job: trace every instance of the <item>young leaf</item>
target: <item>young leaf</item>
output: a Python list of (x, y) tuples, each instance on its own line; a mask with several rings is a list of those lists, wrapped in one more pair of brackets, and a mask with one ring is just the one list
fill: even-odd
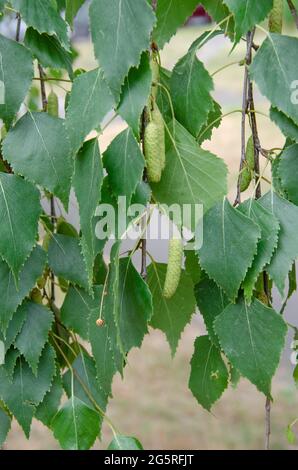
[(138, 144), (130, 128), (127, 128), (114, 139), (104, 154), (103, 159), (104, 165), (107, 170), (110, 182), (113, 192), (116, 197), (121, 196), (126, 196), (128, 205), (133, 195), (142, 176), (145, 164), (145, 160)]
[(99, 286), (94, 286), (94, 297), (93, 297), (83, 290), (76, 286), (70, 286), (61, 309), (61, 320), (63, 324), (86, 340), (88, 339), (88, 322), (92, 310), (96, 310), (98, 315), (99, 315), (102, 288)]
[(118, 112), (122, 118), (126, 121), (133, 131), (136, 138), (139, 139), (140, 129), (140, 118), (144, 108), (147, 103), (151, 88), (152, 76), (149, 60), (149, 54), (144, 52), (141, 57), (141, 61), (138, 68), (131, 68), (128, 75), (125, 80), (118, 107)]
[(235, 21), (235, 31), (236, 35), (235, 38), (237, 42), (249, 31), (257, 24), (261, 22), (265, 19), (272, 9), (273, 5), (273, 0), (262, 0), (261, 2), (258, 0), (224, 0), (224, 2), (230, 10), (234, 15)]
[(191, 372), (189, 382), (189, 388), (197, 400), (206, 410), (210, 411), (212, 406), (221, 396), (224, 391), (227, 387), (229, 374), (225, 364), (222, 358), (219, 350), (210, 340), (208, 336), (201, 336), (196, 339), (195, 344), (195, 348), (193, 356), (191, 360)]
[[(18, 315), (25, 315), (25, 321), (22, 326), (21, 330), (14, 342), (15, 346), (22, 354), (36, 376), (37, 372), (38, 366), (42, 351), (48, 339), (48, 335), (53, 321), (53, 314), (47, 307), (27, 300), (19, 308), (17, 312)], [(31, 341), (33, 337), (35, 341)]]
[(210, 278), (214, 279), (217, 284), (223, 289), (232, 302), (236, 299), (241, 283), (244, 279), (248, 269), (252, 264), (255, 255), (257, 250), (257, 243), (261, 235), (259, 227), (250, 219), (242, 214), (231, 206), (227, 199), (224, 199), (222, 203), (219, 203), (210, 210), (206, 215), (204, 219), (203, 236), (203, 243), (202, 247), (199, 251), (199, 255), (201, 267), (205, 270)]
[(171, 38), (175, 34), (178, 27), (183, 26), (185, 22), (192, 14), (198, 4), (197, 0), (171, 0), (170, 2), (167, 0), (159, 0), (157, 3), (156, 18), (157, 16), (157, 23), (153, 32), (153, 39), (161, 49)]
[(28, 28), (25, 35), (24, 41), (25, 45), (29, 48), (34, 56), (39, 62), (42, 66), (47, 67), (66, 69), (71, 79), (73, 77), (72, 62), (72, 57), (71, 53), (65, 50), (61, 45), (55, 36), (51, 36), (45, 33), (39, 34), (36, 30), (32, 28)]
[(50, 427), (53, 418), (56, 414), (59, 408), (60, 403), (63, 391), (60, 374), (61, 373), (57, 372), (53, 380), (52, 385), (50, 389), (46, 394), (41, 403), (37, 406), (35, 414), (35, 418), (42, 422), (42, 423), (48, 427)]
[(1, 226), (0, 249), (0, 256), (6, 261), (13, 273), (15, 280), (18, 280), (20, 272), (36, 243), (36, 238), (38, 227), (38, 220), (41, 213), (41, 209), (39, 197), (39, 192), (32, 184), (17, 176), (12, 174), (0, 173), (0, 212)]
[(249, 307), (242, 298), (234, 305), (229, 305), (216, 319), (214, 325), (217, 334), (222, 348), (233, 366), (245, 377), (249, 379), (259, 390), (269, 397), (271, 389), (271, 381), (279, 363), (281, 353), (284, 346), (287, 329), (286, 324), (280, 315), (273, 310), (255, 299)]
[(9, 128), (22, 103), (23, 102), (31, 84), (33, 77), (33, 68), (32, 57), (29, 51), (24, 46), (1, 35), (0, 36), (0, 54), (1, 58), (0, 79), (4, 84), (5, 98), (5, 103), (0, 103), (0, 117)]
[(53, 348), (48, 344), (43, 351), (39, 364), (37, 376), (34, 375), (24, 359), (18, 358), (12, 381), (10, 379), (3, 367), (0, 367), (0, 395), (2, 399), (13, 414), (23, 429), (27, 438), (29, 438), (31, 423), (35, 411), (35, 407), (42, 401), (45, 395), (50, 388), (55, 371), (55, 354)]
[(90, 284), (92, 281), (94, 259), (96, 255), (95, 244), (95, 232), (92, 224), (92, 220), (95, 214), (96, 208), (100, 199), (101, 187), (103, 179), (103, 171), (100, 153), (97, 139), (92, 139), (85, 143), (78, 154), (75, 159), (75, 170), (73, 178), (73, 184), (77, 200), (79, 205), (80, 221), (82, 236), (81, 241), (82, 251), (86, 264)]
[(31, 26), (40, 33), (46, 33), (57, 36), (57, 37), (65, 49), (69, 50), (69, 41), (67, 31), (67, 25), (60, 15), (53, 3), (49, 0), (45, 1), (37, 0), (11, 0), (12, 5), (16, 10), (20, 12), (21, 16), (28, 26)]
[(139, 440), (134, 437), (130, 437), (118, 434), (116, 434), (113, 439), (109, 445), (108, 450), (143, 450), (142, 444), (139, 441)]
[[(187, 54), (178, 61), (173, 70), (170, 82), (171, 94), (176, 118), (194, 137), (198, 136), (202, 127), (204, 126), (208, 118), (209, 113), (214, 109), (214, 102), (210, 93), (213, 89), (213, 81), (209, 74), (202, 63), (196, 56), (198, 39), (190, 48)], [(181, 89), (186, 91), (181, 93)], [(205, 35), (203, 35), (202, 40), (203, 41)]]
[(298, 125), (296, 125), (292, 119), (288, 117), (282, 112), (278, 109), (274, 107), (271, 107), (270, 112), (270, 117), (273, 122), (277, 125), (285, 136), (286, 137), (298, 143)]
[(43, 273), (46, 261), (46, 252), (40, 247), (36, 245), (20, 272), (19, 279), (19, 286), (17, 288), (13, 279), (13, 275), (8, 266), (4, 261), (0, 260), (0, 296), (1, 300), (0, 313), (0, 329), (5, 332), (7, 327), (5, 343), (7, 348), (11, 345), (20, 329), (21, 325), (18, 321), (19, 315), (13, 315), (17, 308), (24, 298), (33, 288), (37, 280)]
[(278, 220), (273, 215), (273, 214), (265, 209), (255, 200), (248, 200), (241, 204), (238, 208), (242, 213), (253, 220), (261, 228), (261, 237), (258, 243), (257, 249), (257, 253), (250, 268), (249, 268), (243, 283), (243, 287), (245, 295), (247, 301), (250, 302), (253, 292), (256, 283), (259, 275), (267, 264), (269, 263), (278, 244), (279, 224)]
[(70, 158), (70, 147), (68, 142), (63, 120), (49, 115), (48, 113), (35, 112), (34, 113), (29, 112), (19, 120), (15, 126), (8, 134), (3, 144), (3, 153), (4, 157), (12, 166), (15, 172), (23, 176), (34, 183), (40, 185), (58, 197), (67, 209), (71, 184), (71, 179), (73, 168), (73, 163)]
[(163, 295), (163, 288), (166, 275), (167, 265), (163, 264), (151, 264), (148, 268), (148, 284), (152, 294), (153, 304), (153, 315), (149, 324), (154, 328), (159, 329), (165, 333), (171, 349), (172, 356), (174, 356), (182, 333), (185, 327), (190, 321), (192, 316), (195, 311), (195, 300), (193, 292), (193, 284), (190, 275), (183, 270), (181, 276), (179, 284), (175, 294), (170, 299), (166, 299)]
[(229, 303), (230, 303), (227, 297), (222, 290), (217, 285), (213, 280), (207, 278), (202, 280), (199, 284), (195, 286), (195, 294), (197, 305), (204, 320), (208, 333), (210, 341), (220, 350), (220, 346), (216, 334), (214, 330), (214, 321), (217, 316), (222, 313)]
[[(140, 63), (141, 53), (149, 48), (150, 42), (150, 34), (154, 26), (155, 18), (151, 7), (146, 0), (110, 0), (108, 3), (104, 0), (93, 0), (90, 7), (90, 15), (91, 33), (96, 57), (104, 71), (104, 74), (116, 100), (118, 101), (121, 87), (131, 67), (136, 67)], [(130, 33), (134, 30), (134, 34)]]
[(295, 144), (289, 147), (288, 147), (282, 152), (278, 169), (279, 177), (280, 177), (282, 186), (288, 197), (290, 201), (297, 205), (298, 205), (298, 189), (297, 185), (298, 177), (298, 144)]
[(88, 450), (93, 444), (99, 432), (100, 418), (98, 413), (86, 405), (76, 397), (72, 396), (62, 407), (52, 420), (51, 426), (55, 437), (59, 442), (63, 449), (72, 450)]
[(59, 234), (55, 234), (50, 241), (48, 253), (49, 265), (56, 276), (61, 277), (87, 290), (88, 290), (89, 286), (88, 278), (83, 257), (80, 250), (79, 240), (75, 238)]
[(270, 263), (266, 270), (276, 285), (281, 295), (283, 296), (285, 285), (285, 281), (294, 261), (298, 256), (298, 244), (297, 240), (298, 226), (298, 207), (290, 202), (282, 198), (273, 192), (269, 192), (258, 201), (277, 218), (280, 224), (280, 228), (278, 245)]
[(7, 412), (4, 409), (0, 408), (0, 443), (1, 447), (3, 445), (10, 430), (11, 426), (11, 418)]
[(276, 107), (296, 123), (298, 123), (298, 107), (292, 95), (296, 89), (292, 87), (296, 84), (297, 76), (296, 65), (298, 42), (298, 38), (271, 33), (263, 43), (256, 55), (250, 70), (251, 79), (255, 80), (262, 94), (267, 97), (274, 107)]
[[(184, 204), (202, 204), (205, 212), (225, 195), (227, 190), (227, 169), (225, 163), (217, 157), (209, 152), (202, 149), (188, 131), (176, 121), (170, 125), (166, 134), (166, 166), (160, 183), (152, 184), (153, 193), (157, 201), (168, 205), (175, 204), (183, 205)], [(189, 228), (195, 229), (194, 223), (189, 223)]]
[(93, 129), (97, 129), (106, 115), (113, 107), (114, 101), (104, 78), (102, 69), (98, 68), (97, 69), (84, 73), (75, 78), (69, 100), (66, 113), (66, 120), (65, 122), (73, 153), (76, 153), (82, 145), (86, 137)]

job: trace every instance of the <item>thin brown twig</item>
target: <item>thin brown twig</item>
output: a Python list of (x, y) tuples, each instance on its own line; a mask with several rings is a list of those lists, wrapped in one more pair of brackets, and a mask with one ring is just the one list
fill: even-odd
[(296, 8), (292, 1), (293, 0), (287, 0), (288, 5), (291, 13), (295, 22), (297, 28), (298, 30), (298, 13)]
[(47, 81), (55, 81), (60, 82), (73, 83), (73, 81), (68, 79), (57, 78), (53, 77), (48, 77), (44, 76), (42, 79), (39, 77), (34, 77), (33, 80), (39, 81), (43, 80), (44, 82)]
[(245, 61), (245, 67), (243, 87), (242, 109), (241, 132), (241, 158), (240, 162), (239, 175), (237, 185), (237, 193), (234, 205), (235, 206), (239, 205), (241, 201), (241, 192), (240, 188), (241, 182), (241, 173), (244, 165), (246, 154), (246, 117), (248, 110), (248, 91), (249, 83), (248, 66), (250, 65), (252, 58), (252, 47), (254, 35), (254, 31), (247, 33), (247, 47)]
[[(147, 274), (147, 244), (146, 235), (147, 213), (145, 218), (143, 216), (141, 224), (142, 224), (141, 228), (142, 230), (141, 253), (141, 271), (140, 273), (142, 278), (146, 280)], [(143, 154), (145, 154), (145, 147), (144, 142), (145, 130), (147, 123), (147, 112), (146, 107), (143, 111), (141, 121), (141, 137)], [(147, 172), (145, 167), (143, 175), (143, 181), (147, 183)]]
[(17, 21), (16, 36), (16, 42), (19, 42), (20, 40), (21, 21), (21, 17), (20, 13), (17, 13), (16, 17)]
[(265, 411), (265, 428), (266, 426), (265, 435), (265, 450), (270, 450), (270, 444), (271, 424), (271, 402), (270, 398), (266, 398)]

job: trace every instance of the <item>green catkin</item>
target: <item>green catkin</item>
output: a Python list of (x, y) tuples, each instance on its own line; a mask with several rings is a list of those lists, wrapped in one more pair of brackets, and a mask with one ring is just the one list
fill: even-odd
[(166, 162), (165, 151), (165, 129), (163, 117), (157, 105), (158, 104), (155, 104), (152, 111), (152, 121), (156, 124), (158, 131), (158, 143), (159, 147), (160, 163), (162, 171), (164, 170)]
[(254, 171), (255, 163), (254, 149), (254, 145), (253, 136), (251, 136), (248, 140), (246, 150), (246, 161), (248, 166), (251, 171)]
[(269, 31), (272, 33), (277, 33), (281, 34), (282, 33), (283, 23), (283, 0), (274, 0), (273, 7), (269, 17)]
[(163, 170), (165, 166), (165, 134), (163, 118), (155, 101), (153, 104), (153, 108), (150, 113), (150, 121), (146, 127), (144, 138), (144, 150), (147, 169), (147, 173), (149, 182), (156, 183), (160, 181)]
[(159, 65), (155, 56), (153, 56), (152, 58), (151, 56), (150, 64), (152, 75), (152, 86), (151, 93), (153, 98), (156, 99), (158, 90), (158, 85), (160, 77), (160, 72)]
[(168, 263), (165, 282), (163, 292), (163, 296), (168, 299), (172, 297), (175, 293), (179, 284), (181, 273), (181, 268), (183, 256), (183, 244), (181, 239), (174, 238), (170, 240), (169, 246), (169, 250)]
[(240, 180), (240, 191), (243, 192), (247, 190), (252, 180), (252, 173), (246, 163), (242, 170)]
[(58, 117), (59, 113), (59, 102), (57, 94), (54, 92), (52, 90), (48, 96), (48, 100), (47, 109), (48, 114), (49, 114), (54, 117)]

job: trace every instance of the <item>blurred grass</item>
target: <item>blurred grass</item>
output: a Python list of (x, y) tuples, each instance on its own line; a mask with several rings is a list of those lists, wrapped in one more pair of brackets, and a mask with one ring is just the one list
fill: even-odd
[[(164, 337), (159, 331), (153, 331), (145, 338), (142, 350), (134, 350), (129, 356), (129, 363), (125, 371), (124, 381), (117, 377), (113, 386), (114, 397), (108, 409), (108, 414), (121, 432), (131, 435), (136, 435), (147, 449), (262, 449), (264, 444), (264, 398), (247, 380), (241, 380), (237, 390), (228, 389), (214, 408), (212, 414), (205, 412), (197, 403), (187, 387), (189, 375), (189, 363), (193, 350), (193, 342), (196, 336), (204, 333), (201, 321), (197, 318), (185, 329), (176, 357), (172, 360)], [(292, 380), (289, 358), (285, 357), (283, 364), (279, 369), (273, 383), (272, 430), (271, 445), (273, 449), (288, 449), (295, 448), (286, 442), (285, 431), (288, 423), (298, 416), (298, 395)], [(229, 166), (230, 176), (230, 197), (234, 195), (240, 155), (240, 114), (233, 114), (223, 119), (221, 127), (213, 133), (212, 142), (205, 142), (204, 146), (223, 158)], [(225, 113), (241, 107), (241, 96), (243, 68), (235, 65), (215, 75), (215, 96), (222, 106)], [(30, 442), (25, 439), (19, 427), (15, 422), (5, 446), (6, 449), (55, 449), (59, 447), (46, 428), (34, 420)], [(201, 50), (199, 56), (204, 62), (209, 71), (213, 72), (227, 63), (243, 59), (245, 44), (240, 45), (230, 56), (231, 44), (222, 37), (218, 37)], [(203, 30), (197, 26), (181, 29), (162, 54), (162, 61), (164, 66), (171, 68)], [(279, 147), (283, 145), (284, 140), (279, 131), (266, 117), (258, 116), (261, 143), (266, 148)], [(90, 42), (84, 42), (76, 45), (81, 55), (77, 65), (88, 70), (96, 66)], [(103, 150), (124, 125), (120, 120), (116, 120), (99, 140)], [(256, 108), (262, 112), (268, 113), (269, 106), (265, 99), (256, 92)], [(95, 448), (105, 448), (111, 436), (109, 429), (104, 424), (102, 444), (97, 444)], [(256, 43), (260, 43), (263, 36), (257, 33)]]

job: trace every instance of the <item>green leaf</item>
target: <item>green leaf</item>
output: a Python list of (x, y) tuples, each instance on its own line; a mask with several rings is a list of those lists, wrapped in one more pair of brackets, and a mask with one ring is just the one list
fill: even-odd
[(296, 123), (298, 123), (298, 107), (292, 96), (295, 90), (292, 86), (296, 83), (297, 77), (296, 63), (298, 43), (298, 38), (271, 33), (263, 43), (256, 55), (250, 70), (251, 79), (255, 80), (262, 94), (267, 97), (274, 107), (276, 107)]
[(213, 280), (206, 278), (197, 285), (195, 287), (195, 295), (198, 307), (203, 318), (208, 332), (209, 338), (216, 347), (220, 349), (219, 341), (216, 334), (214, 330), (214, 321), (218, 315), (222, 313), (229, 303), (230, 303), (227, 297), (222, 290), (217, 285)]
[(185, 21), (192, 15), (198, 4), (197, 0), (176, 0), (159, 0), (157, 3), (156, 18), (157, 16), (157, 23), (153, 32), (153, 40), (156, 42), (160, 49), (169, 41), (179, 27), (184, 25)]
[(276, 108), (275, 107), (271, 107), (270, 112), (270, 117), (273, 122), (277, 125), (285, 136), (296, 142), (298, 142), (298, 127), (291, 118), (288, 117), (282, 112)]
[(42, 351), (48, 339), (48, 335), (53, 321), (53, 314), (47, 307), (27, 300), (18, 309), (17, 314), (25, 315), (25, 321), (22, 326), (21, 330), (14, 343), (17, 348), (22, 354), (36, 376), (38, 368), (38, 366)]
[(199, 404), (209, 411), (214, 403), (219, 399), (226, 388), (228, 384), (228, 371), (219, 351), (216, 347), (210, 340), (208, 336), (200, 336), (195, 341), (195, 348), (193, 356), (191, 360), (191, 372), (189, 382), (189, 387)]
[(298, 205), (298, 189), (297, 185), (298, 175), (298, 144), (295, 144), (289, 147), (288, 147), (282, 152), (278, 169), (279, 177), (280, 177), (282, 186), (288, 197), (290, 201), (297, 205)]
[(264, 0), (260, 2), (259, 0), (223, 0), (230, 10), (234, 15), (235, 21), (235, 25), (236, 41), (238, 41), (249, 31), (257, 24), (263, 21), (271, 11), (273, 7), (273, 0)]
[(191, 277), (194, 285), (198, 284), (202, 279), (203, 279), (204, 275), (200, 266), (198, 257), (195, 251), (186, 249), (185, 254), (185, 270)]
[(49, 264), (50, 267), (57, 277), (61, 277), (87, 290), (89, 289), (89, 284), (87, 274), (83, 257), (80, 250), (79, 240), (75, 238), (59, 234), (55, 234), (51, 240), (49, 246), (48, 254)]
[(190, 276), (183, 269), (178, 287), (174, 295), (169, 299), (163, 298), (163, 288), (166, 276), (167, 264), (151, 264), (148, 268), (148, 277), (147, 281), (152, 294), (153, 306), (153, 315), (149, 324), (154, 328), (159, 329), (165, 333), (171, 349), (172, 357), (175, 353), (183, 330), (190, 321), (192, 316), (195, 311), (195, 300), (193, 292), (193, 284)]
[(231, 14), (228, 8), (225, 4), (223, 0), (201, 0), (200, 2), (204, 7), (209, 14), (216, 23), (221, 23), (221, 29), (226, 32), (227, 31), (229, 35), (232, 40), (234, 39), (234, 20), (232, 17), (228, 18)]
[(26, 295), (32, 290), (37, 280), (43, 273), (46, 261), (46, 254), (44, 250), (38, 246), (36, 246), (25, 263), (20, 273), (18, 289), (16, 286), (11, 272), (5, 262), (0, 260), (0, 296), (1, 300), (0, 313), (0, 330), (5, 331), (7, 327), (5, 344), (7, 349), (12, 344), (21, 326), (18, 321), (18, 316), (13, 314)]
[(33, 68), (32, 57), (29, 51), (24, 46), (1, 35), (0, 36), (0, 56), (1, 60), (0, 75), (0, 79), (4, 85), (4, 91), (5, 103), (0, 105), (0, 117), (5, 123), (9, 127), (25, 98), (31, 84), (33, 77)]
[(217, 284), (225, 291), (230, 300), (234, 301), (236, 299), (241, 283), (244, 279), (248, 269), (252, 264), (255, 255), (257, 250), (257, 243), (261, 235), (259, 227), (250, 219), (231, 206), (227, 199), (224, 199), (222, 203), (219, 203), (207, 213), (204, 218), (203, 237), (204, 241), (202, 247), (199, 251), (199, 255), (201, 267), (205, 270), (210, 278), (214, 279)]
[[(198, 46), (196, 41), (190, 48), (187, 54), (178, 61), (173, 70), (170, 82), (171, 94), (176, 118), (193, 136), (197, 137), (201, 129), (206, 122), (210, 113), (214, 107), (214, 102), (210, 93), (213, 89), (213, 81), (203, 64), (196, 56)], [(180, 92), (183, 88), (183, 93)]]
[(73, 27), (73, 21), (82, 5), (85, 3), (85, 0), (66, 0), (66, 5), (65, 18), (71, 27)]
[(82, 251), (86, 264), (90, 285), (92, 281), (94, 260), (96, 255), (96, 250), (95, 246), (96, 240), (94, 228), (92, 222), (100, 197), (103, 178), (103, 171), (101, 158), (97, 139), (92, 139), (85, 143), (75, 158), (75, 170), (73, 178), (73, 185), (79, 206), (80, 224), (82, 235), (81, 241)]
[(54, 435), (63, 449), (72, 450), (88, 450), (93, 444), (99, 432), (100, 418), (98, 413), (86, 405), (76, 397), (72, 396), (62, 407), (53, 419), (51, 424)]
[(35, 418), (42, 422), (42, 423), (48, 427), (50, 427), (53, 418), (56, 414), (59, 408), (60, 403), (63, 391), (61, 380), (60, 373), (57, 372), (53, 380), (52, 385), (50, 389), (46, 394), (42, 402), (38, 406), (35, 413)]
[(43, 67), (48, 67), (66, 69), (71, 79), (73, 77), (72, 62), (72, 57), (71, 53), (65, 50), (55, 36), (51, 36), (45, 33), (41, 34), (32, 28), (28, 28), (25, 35), (24, 42), (26, 46), (30, 49), (33, 55)]
[(261, 237), (258, 243), (257, 249), (257, 253), (250, 268), (249, 268), (243, 283), (243, 287), (245, 295), (247, 301), (250, 302), (253, 292), (256, 283), (259, 275), (270, 261), (277, 247), (279, 231), (279, 224), (277, 219), (272, 214), (272, 213), (265, 209), (256, 201), (251, 199), (240, 205), (238, 209), (245, 215), (254, 221), (261, 229)]
[(203, 126), (197, 139), (198, 144), (200, 145), (206, 140), (210, 140), (212, 136), (213, 129), (219, 127), (221, 123), (222, 119), (222, 112), (221, 107), (214, 99), (213, 102), (213, 107), (211, 111), (210, 111), (208, 115), (206, 124), (204, 125)]
[[(73, 394), (85, 404), (91, 408), (94, 408), (94, 402), (95, 401), (97, 405), (105, 414), (107, 403), (107, 396), (100, 386), (96, 374), (96, 367), (94, 359), (85, 352), (81, 351), (78, 356), (72, 364), (74, 372)], [(63, 385), (68, 397), (71, 397), (71, 371), (67, 371), (63, 377)], [(86, 392), (86, 386), (93, 399), (91, 402), (90, 397)], [(103, 415), (100, 415), (100, 427), (103, 420)]]
[(283, 296), (285, 285), (285, 281), (294, 261), (298, 256), (298, 243), (297, 239), (298, 227), (298, 207), (290, 202), (282, 198), (273, 192), (269, 192), (258, 201), (279, 220), (280, 226), (279, 239), (277, 248), (269, 265), (266, 270), (276, 285), (281, 295)]
[(138, 144), (130, 128), (127, 128), (114, 139), (104, 154), (103, 159), (104, 166), (107, 170), (113, 193), (117, 197), (122, 196), (126, 196), (127, 200), (127, 204), (129, 204), (132, 196), (136, 190), (138, 184), (141, 180), (145, 164), (145, 160)]
[(8, 134), (3, 144), (3, 153), (4, 157), (12, 166), (15, 172), (23, 176), (34, 183), (40, 185), (58, 197), (67, 209), (71, 184), (72, 168), (73, 164), (70, 158), (70, 149), (65, 129), (63, 120), (49, 115), (48, 113), (33, 113), (29, 112), (17, 122), (15, 126)]
[(17, 361), (17, 360), (20, 356), (20, 352), (12, 346), (8, 350), (5, 355), (5, 361), (3, 365), (3, 367), (5, 370), (10, 380), (12, 380)]
[(185, 204), (203, 204), (205, 212), (227, 193), (227, 169), (225, 163), (214, 155), (209, 152), (202, 149), (184, 127), (175, 121), (169, 128), (166, 134), (166, 167), (162, 176), (161, 182), (157, 184), (152, 184), (153, 193), (157, 201), (168, 205), (175, 204), (182, 206)]
[(130, 69), (129, 73), (125, 80), (120, 98), (120, 102), (118, 106), (118, 112), (122, 118), (126, 121), (133, 131), (136, 138), (139, 139), (140, 131), (140, 118), (144, 108), (147, 103), (151, 89), (152, 75), (150, 66), (148, 52), (142, 54), (141, 61), (138, 68), (134, 67)]
[(100, 327), (97, 326), (96, 321), (99, 317), (98, 309), (92, 309), (89, 320), (89, 338), (96, 365), (97, 375), (98, 382), (106, 395), (111, 396), (113, 378), (118, 369), (118, 358), (121, 357), (119, 350), (115, 355), (115, 349), (117, 346), (116, 334), (117, 334), (113, 316), (105, 316), (104, 311), (101, 317), (105, 323)]
[(243, 376), (247, 378), (262, 392), (266, 395), (270, 396), (272, 378), (277, 368), (285, 341), (287, 331), (287, 327), (282, 317), (273, 310), (255, 299), (253, 301), (249, 307), (242, 298), (234, 305), (229, 305), (215, 321), (214, 326), (223, 350), (232, 364)]
[(136, 270), (130, 258), (124, 258), (119, 260), (119, 274), (116, 283), (116, 306), (115, 319), (119, 334), (120, 347), (123, 353), (128, 353), (134, 347), (140, 347), (144, 337), (148, 332), (148, 323), (152, 316), (152, 299), (150, 291), (147, 285)]
[(166, 123), (171, 122), (174, 116), (171, 109), (170, 96), (170, 81), (172, 72), (160, 66), (160, 76), (159, 80), (162, 87), (158, 87), (157, 93), (157, 97), (156, 101), (160, 111), (161, 112)]
[(0, 410), (0, 445), (2, 446), (4, 443), (10, 430), (11, 426), (11, 417), (7, 414), (9, 413), (5, 412), (1, 407)]
[(30, 183), (15, 175), (10, 174), (0, 173), (0, 214), (1, 226), (0, 249), (0, 255), (7, 263), (11, 269), (16, 280), (18, 279), (21, 270), (26, 260), (29, 256), (36, 242), (36, 237), (38, 229), (38, 220), (41, 213), (41, 209), (39, 197), (39, 191)]
[(69, 50), (69, 41), (67, 31), (67, 25), (58, 12), (52, 1), (46, 0), (11, 0), (12, 6), (21, 13), (22, 19), (26, 22), (27, 26), (31, 26), (40, 33), (47, 33), (50, 35), (55, 35), (66, 49)]
[(104, 78), (102, 69), (99, 68), (82, 74), (75, 78), (70, 96), (66, 114), (66, 126), (72, 149), (75, 154), (82, 145), (86, 137), (93, 129), (97, 129), (106, 115), (113, 108), (114, 101)]
[(70, 286), (61, 309), (61, 320), (65, 326), (81, 336), (83, 339), (88, 340), (88, 323), (92, 310), (97, 310), (97, 315), (99, 315), (102, 288), (99, 286), (94, 286), (94, 297), (93, 297), (83, 290), (75, 286)]
[(143, 450), (142, 444), (139, 441), (139, 440), (134, 437), (130, 437), (118, 434), (116, 434), (113, 439), (109, 445), (108, 450)]
[(12, 381), (10, 379), (4, 369), (0, 366), (0, 395), (2, 399), (13, 414), (23, 429), (28, 439), (29, 438), (31, 423), (35, 411), (35, 407), (42, 401), (45, 395), (50, 388), (55, 371), (55, 354), (53, 348), (48, 344), (43, 351), (39, 364), (37, 376), (34, 375), (24, 359), (18, 358)]
[(104, 74), (117, 102), (119, 97), (121, 87), (131, 67), (136, 67), (140, 63), (141, 53), (149, 48), (150, 44), (150, 34), (154, 26), (155, 18), (151, 7), (146, 0), (110, 0), (108, 3), (104, 0), (93, 0), (90, 7), (90, 15), (91, 33), (96, 57), (104, 71)]

